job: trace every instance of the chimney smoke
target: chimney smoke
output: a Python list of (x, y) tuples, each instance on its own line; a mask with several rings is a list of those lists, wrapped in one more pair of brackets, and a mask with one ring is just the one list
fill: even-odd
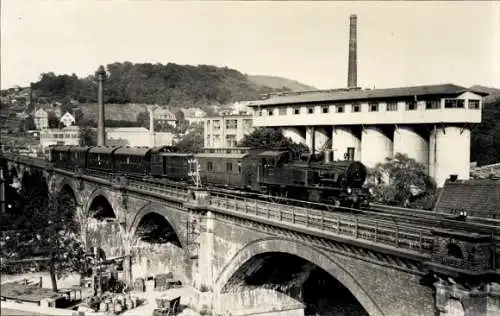
[(349, 45), (348, 69), (348, 83), (347, 81), (348, 88), (357, 88), (357, 15), (350, 15), (350, 22)]
[(105, 135), (105, 128), (104, 124), (105, 116), (104, 108), (103, 81), (105, 80), (106, 74), (103, 66), (100, 66), (96, 74), (97, 79), (98, 83), (98, 120), (97, 143), (98, 146), (106, 146)]

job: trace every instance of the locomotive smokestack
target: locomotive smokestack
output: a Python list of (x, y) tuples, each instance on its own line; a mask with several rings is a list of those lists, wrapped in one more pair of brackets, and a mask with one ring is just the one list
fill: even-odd
[(350, 15), (350, 23), (349, 46), (348, 69), (348, 88), (357, 88), (357, 15)]
[(105, 138), (105, 129), (104, 122), (105, 118), (104, 103), (103, 89), (104, 89), (103, 85), (106, 75), (106, 73), (103, 66), (100, 66), (96, 74), (97, 79), (98, 83), (98, 120), (97, 143), (98, 146), (105, 146), (106, 143)]

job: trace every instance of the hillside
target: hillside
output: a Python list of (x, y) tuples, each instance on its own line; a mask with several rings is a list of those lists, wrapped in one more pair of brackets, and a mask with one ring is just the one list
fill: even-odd
[[(259, 83), (236, 70), (225, 67), (218, 67), (207, 65), (201, 65), (195, 66), (170, 63), (165, 65), (148, 63), (138, 64), (125, 62), (106, 65), (107, 77), (105, 88), (105, 98), (107, 103), (125, 104), (130, 103), (138, 103), (168, 105), (173, 107), (182, 106), (225, 104), (237, 101), (258, 99), (261, 94), (279, 91), (295, 91), (307, 87), (295, 81), (282, 78), (265, 80)], [(96, 102), (96, 90), (94, 76), (90, 75), (85, 78), (79, 78), (75, 75), (56, 75), (52, 73), (45, 73), (34, 85), (36, 95), (52, 101), (66, 102), (70, 99), (76, 100), (80, 103), (91, 103)]]
[(485, 97), (485, 101), (486, 103), (495, 101), (496, 100), (500, 98), (500, 89), (497, 88), (487, 87), (479, 85), (475, 85), (471, 87), (470, 88), (470, 89), (479, 91), (483, 92), (488, 93), (488, 96)]
[(318, 90), (317, 88), (303, 84), (297, 81), (275, 76), (248, 75), (247, 76), (248, 80), (253, 83), (262, 86), (267, 86), (274, 89), (280, 89), (285, 88), (295, 92), (304, 91)]

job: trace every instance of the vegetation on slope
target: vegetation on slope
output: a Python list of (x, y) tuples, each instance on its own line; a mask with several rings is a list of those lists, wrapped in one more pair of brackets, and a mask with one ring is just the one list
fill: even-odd
[[(136, 63), (126, 62), (120, 63), (116, 62), (106, 66), (107, 76), (105, 99), (107, 103), (140, 103), (168, 105), (172, 106), (218, 104), (226, 104), (230, 102), (260, 98), (261, 94), (276, 91), (290, 91), (287, 86), (276, 89), (255, 83), (245, 75), (234, 69), (205, 65), (194, 66), (188, 65), (164, 64)], [(94, 74), (84, 78), (79, 78), (75, 75), (58, 75), (51, 72), (42, 74), (40, 80), (33, 85), (38, 95), (51, 99), (55, 99), (63, 102), (73, 98), (81, 103), (96, 102), (96, 86)]]

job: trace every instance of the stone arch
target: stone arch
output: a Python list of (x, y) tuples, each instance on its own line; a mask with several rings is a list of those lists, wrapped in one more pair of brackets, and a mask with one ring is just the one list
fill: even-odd
[(187, 252), (187, 241), (181, 233), (179, 226), (176, 222), (172, 217), (170, 213), (171, 212), (169, 208), (163, 205), (154, 202), (150, 202), (142, 208), (135, 215), (132, 220), (127, 226), (127, 230), (131, 232), (132, 235), (134, 235), (142, 219), (147, 215), (151, 213), (155, 213), (163, 216), (166, 220), (171, 226), (178, 238), (183, 250)]
[(108, 190), (104, 188), (100, 188), (95, 190), (90, 194), (90, 195), (87, 200), (84, 209), (87, 215), (88, 213), (89, 215), (91, 205), (97, 197), (101, 196), (108, 202), (112, 209), (117, 219), (118, 218), (126, 218), (125, 214), (122, 214), (120, 207), (116, 203), (114, 198), (113, 197), (113, 193)]
[(55, 188), (55, 192), (59, 197), (65, 188), (68, 188), (72, 194), (76, 201), (76, 203), (81, 205), (81, 197), (77, 193), (78, 191), (73, 181), (65, 177), (58, 184)]
[(444, 315), (457, 316), (464, 316), (465, 314), (465, 310), (462, 303), (459, 300), (455, 299), (450, 299), (446, 301), (445, 309), (446, 311), (442, 314)]
[(216, 293), (221, 293), (224, 286), (230, 279), (244, 264), (255, 256), (260, 254), (274, 252), (291, 254), (306, 260), (321, 268), (327, 272), (349, 290), (352, 294), (369, 314), (371, 316), (384, 316), (383, 311), (370, 295), (357, 280), (356, 277), (349, 273), (341, 264), (331, 257), (319, 250), (301, 242), (275, 237), (257, 240), (248, 244), (229, 260), (229, 261), (215, 280), (214, 289)]

